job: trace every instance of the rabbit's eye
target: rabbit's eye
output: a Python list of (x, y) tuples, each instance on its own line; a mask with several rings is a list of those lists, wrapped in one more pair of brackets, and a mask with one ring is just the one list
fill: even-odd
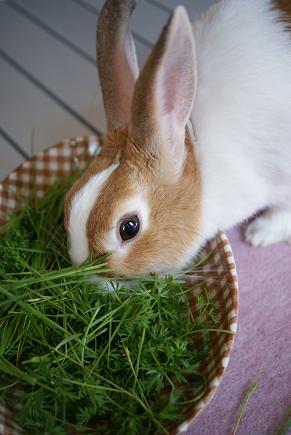
[(120, 230), (119, 228), (120, 235), (123, 241), (128, 240), (136, 236), (140, 228), (140, 223), (138, 218), (136, 215), (127, 218), (122, 221), (120, 225)]

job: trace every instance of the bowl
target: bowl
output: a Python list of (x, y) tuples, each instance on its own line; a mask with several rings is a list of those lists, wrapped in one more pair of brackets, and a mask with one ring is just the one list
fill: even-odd
[[(238, 288), (236, 268), (230, 244), (225, 234), (221, 232), (203, 248), (208, 257), (199, 267), (199, 276), (190, 276), (187, 280), (191, 286), (195, 284), (195, 293), (203, 292), (207, 288), (208, 294), (220, 307), (220, 321), (219, 328), (232, 332), (233, 334), (211, 332), (210, 343), (211, 353), (204, 363), (201, 369), (207, 380), (207, 386), (205, 394), (201, 400), (185, 407), (184, 419), (173, 426), (172, 433), (180, 433), (185, 432), (193, 421), (209, 403), (223, 377), (229, 361), (237, 327), (238, 303)], [(102, 149), (102, 137), (93, 136), (68, 139), (41, 152), (21, 165), (7, 176), (0, 184), (0, 236), (2, 226), (7, 222), (10, 213), (16, 211), (23, 199), (32, 197), (32, 193), (41, 199), (45, 192), (57, 179), (63, 178), (74, 172), (85, 168), (89, 162)], [(12, 435), (19, 433), (13, 422), (13, 414), (2, 404), (0, 411), (2, 415), (0, 426), (3, 432)], [(193, 297), (192, 306), (194, 315), (196, 310), (195, 301)]]

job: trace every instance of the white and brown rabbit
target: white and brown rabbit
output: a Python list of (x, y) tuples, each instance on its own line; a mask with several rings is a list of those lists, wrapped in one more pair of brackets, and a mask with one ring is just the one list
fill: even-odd
[(274, 242), (291, 240), (291, 3), (287, 0), (224, 0), (214, 5), (191, 25), (184, 7), (177, 7), (139, 74), (134, 44), (129, 28), (129, 19), (135, 4), (134, 0), (108, 0), (101, 11), (97, 29), (97, 61), (108, 127), (108, 133), (101, 155), (96, 158), (85, 173), (73, 186), (66, 199), (66, 226), (69, 236), (71, 257), (74, 263), (80, 264), (90, 256), (96, 257), (111, 251), (109, 265), (117, 276), (139, 276), (154, 272), (174, 272), (187, 266), (208, 238), (213, 237), (217, 231), (227, 229), (261, 209), (267, 209), (249, 225), (246, 231), (246, 240), (254, 245), (267, 245)]

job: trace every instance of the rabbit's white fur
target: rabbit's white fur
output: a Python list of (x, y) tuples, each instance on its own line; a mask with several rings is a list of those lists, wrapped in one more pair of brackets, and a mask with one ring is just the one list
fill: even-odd
[(291, 238), (291, 33), (284, 30), (284, 23), (280, 21), (280, 11), (273, 8), (270, 0), (226, 0), (214, 6), (193, 24), (197, 60), (198, 86), (191, 118), (195, 130), (196, 140), (195, 145), (201, 173), (202, 185), (202, 235), (207, 239), (211, 237), (220, 229), (226, 229), (243, 220), (260, 209), (271, 206), (272, 212), (264, 216), (256, 223), (252, 223), (246, 239), (256, 245), (262, 245)]
[(108, 179), (111, 173), (115, 170), (118, 165), (117, 164), (113, 164), (90, 179), (75, 196), (72, 202), (70, 212), (70, 217), (68, 223), (68, 233), (70, 241), (70, 256), (74, 264), (82, 264), (89, 256), (89, 246), (86, 227), (89, 215), (104, 185)]
[(279, 242), (284, 241), (288, 241), (291, 245), (291, 228), (290, 209), (286, 210), (282, 209), (270, 208), (261, 216), (256, 218), (254, 221), (249, 224), (246, 233), (246, 240), (250, 243), (256, 246), (266, 246), (270, 244)]

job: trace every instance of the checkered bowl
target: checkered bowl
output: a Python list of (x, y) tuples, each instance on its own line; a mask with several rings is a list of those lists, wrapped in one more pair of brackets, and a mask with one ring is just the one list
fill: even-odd
[[(21, 198), (30, 198), (33, 192), (40, 199), (48, 188), (58, 179), (63, 178), (76, 171), (85, 168), (90, 160), (98, 153), (102, 146), (102, 137), (91, 136), (66, 140), (40, 153), (20, 166), (6, 177), (0, 185), (0, 236), (2, 227), (7, 221), (10, 213), (16, 210), (20, 204)], [(207, 259), (199, 267), (199, 277), (195, 276), (189, 278), (190, 284), (195, 284), (194, 292), (198, 294), (207, 290), (208, 294), (220, 307), (220, 321), (219, 328), (235, 333), (237, 326), (238, 300), (238, 292), (236, 268), (231, 248), (225, 233), (219, 233), (205, 248)], [(213, 396), (223, 376), (228, 363), (235, 335), (231, 334), (212, 332), (211, 337), (211, 353), (202, 366), (201, 370), (207, 380), (206, 392), (200, 401), (189, 405), (185, 410), (184, 421), (180, 422), (173, 427), (173, 433), (181, 433), (186, 431), (192, 422), (205, 407)], [(0, 408), (0, 435), (6, 434), (15, 435), (19, 432), (13, 422), (13, 417), (3, 404)], [(196, 310), (195, 302), (193, 302), (193, 314)]]

